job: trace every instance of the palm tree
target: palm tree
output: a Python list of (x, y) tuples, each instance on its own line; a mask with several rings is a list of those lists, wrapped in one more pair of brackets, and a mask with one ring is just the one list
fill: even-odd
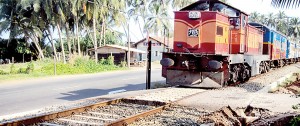
[(288, 32), (289, 36), (291, 36), (295, 38), (298, 38), (300, 34), (300, 18), (291, 18), (290, 22), (289, 23), (289, 27)]
[(177, 10), (186, 6), (197, 1), (198, 0), (172, 0), (171, 3), (172, 3), (172, 7), (176, 9), (174, 10)]
[[(132, 8), (127, 11), (128, 17), (132, 17), (137, 24), (138, 22), (139, 29), (142, 36), (144, 39), (144, 30), (142, 28), (141, 24), (145, 24), (146, 22), (146, 20), (148, 13), (146, 0), (128, 0), (127, 4), (127, 8)], [(142, 21), (142, 22), (139, 21), (143, 20)]]
[(275, 7), (287, 8), (290, 7), (299, 7), (300, 5), (300, 0), (272, 0), (271, 4)]
[(267, 24), (267, 20), (266, 16), (262, 14), (262, 15), (259, 16), (259, 23), (266, 25)]
[(63, 11), (65, 15), (66, 20), (64, 26), (65, 26), (65, 30), (67, 41), (68, 50), (69, 54), (69, 58), (71, 55), (72, 49), (70, 41), (70, 34), (71, 32), (69, 31), (72, 31), (72, 26), (74, 26), (74, 18), (73, 18), (74, 16), (70, 10), (70, 9), (72, 6), (72, 4), (70, 0), (68, 0), (66, 5), (61, 9), (65, 10)]
[(46, 34), (48, 34), (49, 35), (51, 44), (53, 49), (54, 57), (57, 61), (58, 60), (57, 56), (57, 52), (56, 47), (54, 42), (53, 33), (52, 31), (54, 31), (55, 25), (55, 18), (52, 16), (55, 14), (54, 11), (57, 11), (56, 6), (53, 4), (54, 0), (41, 0), (40, 3), (40, 8), (41, 10), (39, 11), (41, 15), (42, 19), (42, 20), (45, 24), (45, 27), (44, 27)]
[(287, 19), (286, 21), (287, 17), (284, 11), (279, 11), (279, 12), (276, 16), (276, 26), (277, 26), (276, 30), (281, 32), (285, 34), (287, 34)]
[(80, 29), (79, 31), (80, 26), (79, 25), (80, 19), (84, 11), (86, 11), (86, 7), (85, 5), (86, 1), (85, 3), (86, 0), (71, 0), (72, 6), (72, 11), (71, 11), (75, 18), (75, 28), (74, 28), (76, 31), (75, 35), (77, 38), (77, 48), (78, 46), (77, 50), (79, 55), (81, 55), (80, 42), (79, 37), (79, 33)]
[(64, 44), (62, 40), (62, 26), (60, 25), (65, 24), (66, 20), (65, 13), (64, 15), (63, 9), (66, 5), (67, 7), (68, 2), (66, 0), (64, 1), (58, 0), (54, 2), (53, 1), (56, 10), (54, 14), (54, 23), (56, 24), (56, 28), (57, 28), (60, 41), (61, 51), (62, 51), (63, 63), (66, 63), (66, 60), (64, 48)]
[(271, 27), (275, 27), (276, 25), (274, 16), (276, 16), (272, 13), (270, 13), (267, 15), (267, 19), (266, 24), (267, 25)]
[(32, 42), (35, 46), (38, 52), (38, 56), (42, 59), (44, 59), (44, 55), (40, 45), (39, 44), (39, 40), (38, 38), (42, 36), (41, 33), (40, 29), (36, 26), (36, 22), (38, 22), (37, 16), (35, 15), (34, 11), (35, 9), (30, 6), (27, 6), (29, 2), (25, 3), (27, 2), (20, 3), (19, 1), (15, 0), (11, 0), (9, 1), (5, 0), (1, 0), (0, 3), (0, 14), (1, 12), (0, 19), (0, 25), (1, 23), (0, 33), (7, 32), (9, 32), (9, 40), (15, 38), (17, 38), (21, 36), (24, 36), (27, 41), (32, 41)]
[(260, 18), (260, 14), (258, 12), (254, 12), (252, 13), (251, 13), (249, 18), (249, 22), (258, 22), (259, 24), (260, 20), (259, 22)]
[(147, 21), (145, 25), (146, 28), (144, 29), (148, 29), (150, 32), (151, 33), (157, 34), (157, 35), (162, 33), (163, 30), (162, 29), (171, 27), (170, 26), (168, 19), (169, 21), (169, 16), (167, 12), (167, 8), (166, 8), (159, 4), (152, 4), (154, 5), (150, 6), (149, 10), (152, 15), (150, 15), (147, 19)]

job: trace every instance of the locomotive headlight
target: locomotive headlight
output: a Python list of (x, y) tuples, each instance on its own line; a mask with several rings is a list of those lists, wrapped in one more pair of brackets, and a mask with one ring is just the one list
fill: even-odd
[(174, 65), (174, 60), (170, 58), (163, 58), (160, 62), (161, 65), (165, 67), (169, 67)]
[(209, 68), (217, 70), (218, 69), (222, 68), (222, 63), (218, 61), (214, 60), (211, 60), (208, 62)]

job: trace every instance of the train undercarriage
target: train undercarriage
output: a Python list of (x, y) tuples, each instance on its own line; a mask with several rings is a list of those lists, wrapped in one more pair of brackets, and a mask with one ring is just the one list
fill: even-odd
[(201, 87), (214, 88), (218, 88), (233, 84), (240, 82), (244, 82), (248, 80), (253, 76), (264, 73), (268, 72), (272, 68), (279, 68), (299, 61), (299, 59), (273, 60), (269, 60), (268, 55), (258, 56), (240, 54), (228, 55), (205, 55), (201, 54), (181, 53), (164, 53), (164, 57), (161, 61), (161, 65), (163, 66), (163, 70), (162, 74), (166, 79), (166, 83), (170, 85), (180, 85)]

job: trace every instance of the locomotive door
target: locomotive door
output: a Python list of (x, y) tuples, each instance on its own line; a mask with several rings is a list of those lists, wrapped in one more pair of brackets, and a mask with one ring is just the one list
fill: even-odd
[(246, 43), (247, 39), (247, 32), (246, 21), (247, 23), (246, 18), (247, 17), (243, 14), (241, 14), (241, 22), (239, 23), (241, 23), (240, 27), (241, 25), (240, 31), (241, 29), (240, 34), (240, 53), (244, 53), (246, 52), (247, 42)]

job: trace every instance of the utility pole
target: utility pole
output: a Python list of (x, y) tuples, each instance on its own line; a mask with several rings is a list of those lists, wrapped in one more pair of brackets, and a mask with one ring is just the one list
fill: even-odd
[(165, 47), (166, 43), (165, 41), (166, 35), (166, 28), (164, 28), (163, 38), (164, 36), (163, 42), (164, 40), (163, 47), (163, 52), (165, 52), (166, 45)]
[(150, 89), (151, 87), (151, 52), (152, 48), (151, 50), (152, 44), (152, 43), (149, 39), (149, 34), (147, 29), (147, 38), (146, 40), (148, 44), (147, 55), (147, 66), (146, 81), (146, 89)]
[(128, 47), (127, 58), (127, 63), (129, 69), (130, 67), (130, 37), (129, 33), (130, 35), (129, 30), (129, 21), (128, 23), (128, 39), (127, 37), (128, 41), (127, 39), (128, 43)]

